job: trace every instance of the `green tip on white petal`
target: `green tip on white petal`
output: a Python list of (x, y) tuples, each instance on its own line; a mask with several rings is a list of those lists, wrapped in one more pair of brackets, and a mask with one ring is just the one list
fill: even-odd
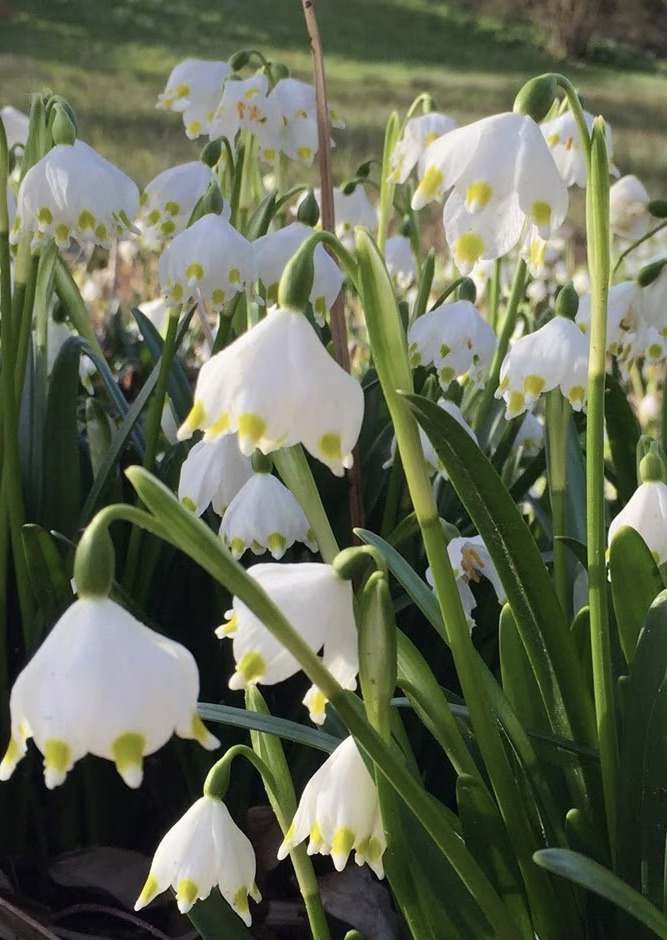
[(229, 680), (229, 688), (234, 690), (243, 689), (260, 681), (266, 673), (267, 664), (263, 656), (259, 652), (255, 651), (246, 653), (237, 665), (236, 671)]
[(332, 860), (337, 871), (342, 871), (354, 846), (355, 840), (355, 836), (351, 829), (347, 827), (340, 827), (334, 834), (331, 849)]
[(63, 783), (69, 770), (73, 767), (73, 760), (71, 746), (66, 742), (59, 739), (49, 739), (45, 742), (44, 751), (44, 775), (46, 787), (51, 790)]
[(134, 910), (138, 911), (148, 905), (162, 890), (156, 878), (152, 872), (149, 872), (147, 880), (134, 906)]
[(141, 785), (143, 778), (143, 755), (145, 748), (145, 737), (137, 732), (129, 732), (119, 736), (112, 742), (110, 750), (117, 769), (124, 782), (131, 788), (136, 789)]
[(178, 908), (181, 913), (187, 913), (193, 906), (199, 895), (199, 887), (192, 879), (181, 879), (178, 883), (176, 897)]
[(197, 713), (194, 713), (192, 719), (191, 736), (203, 747), (207, 750), (213, 750), (221, 746), (219, 739), (210, 733)]
[(7, 750), (0, 764), (0, 781), (5, 781), (9, 779), (18, 763), (26, 753), (26, 746), (12, 736), (9, 743)]

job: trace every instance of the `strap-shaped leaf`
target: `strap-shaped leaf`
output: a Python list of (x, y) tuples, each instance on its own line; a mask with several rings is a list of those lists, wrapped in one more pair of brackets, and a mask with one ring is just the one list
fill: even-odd
[(419, 396), (407, 395), (408, 400), (446, 469), (451, 481), (477, 530), (484, 540), (500, 577), (554, 732), (590, 745), (596, 742), (593, 705), (583, 680), (583, 675), (563, 613), (534, 539), (502, 481), (490, 463), (458, 422), (435, 404)]
[(667, 917), (638, 892), (621, 879), (598, 863), (576, 852), (565, 849), (550, 848), (536, 852), (534, 857), (537, 864), (553, 873), (568, 879), (581, 887), (589, 890), (608, 900), (654, 931), (658, 937), (667, 938)]
[(630, 666), (634, 657), (639, 635), (649, 608), (663, 587), (662, 578), (650, 550), (639, 533), (631, 527), (624, 526), (615, 533), (609, 549), (609, 568), (614, 610), (618, 626), (619, 638), (626, 661)]

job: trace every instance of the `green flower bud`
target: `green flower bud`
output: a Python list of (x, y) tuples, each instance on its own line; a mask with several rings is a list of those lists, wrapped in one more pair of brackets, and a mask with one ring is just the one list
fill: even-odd
[(112, 541), (107, 528), (103, 526), (96, 526), (93, 522), (84, 532), (76, 550), (74, 562), (74, 577), (79, 597), (108, 597), (112, 586), (115, 568), (115, 554)]
[(244, 49), (238, 51), (232, 55), (228, 62), (233, 72), (237, 72), (244, 68), (249, 62), (251, 57), (249, 50)]
[(665, 482), (666, 477), (664, 464), (655, 448), (652, 445), (651, 449), (642, 459), (639, 466), (639, 475), (641, 483), (654, 482)]
[(543, 120), (548, 113), (557, 95), (557, 81), (555, 75), (551, 73), (547, 73), (532, 79), (525, 83), (515, 98), (513, 112), (530, 116), (537, 122)]
[(646, 265), (643, 269), (641, 269), (636, 279), (639, 285), (644, 288), (653, 283), (658, 277), (667, 263), (667, 258)]
[(462, 281), (458, 288), (458, 296), (459, 300), (465, 300), (474, 304), (476, 300), (477, 289), (473, 280), (466, 277)]
[(570, 281), (560, 289), (556, 298), (555, 305), (555, 315), (563, 317), (571, 320), (575, 320), (579, 305), (579, 297), (573, 285), (572, 281)]
[(76, 140), (76, 127), (65, 108), (58, 103), (53, 110), (52, 115), (51, 131), (53, 139), (54, 145), (73, 145)]
[(648, 205), (648, 210), (649, 214), (656, 218), (663, 219), (667, 218), (667, 200), (651, 200)]
[(280, 280), (278, 292), (278, 306), (282, 309), (303, 312), (308, 304), (314, 280), (315, 269), (313, 253), (319, 237), (315, 235), (308, 238), (302, 245), (286, 266)]
[(200, 159), (203, 163), (213, 169), (217, 164), (220, 158), (222, 151), (222, 144), (220, 139), (215, 139), (208, 142), (201, 151)]
[(341, 186), (341, 190), (344, 195), (351, 195), (360, 181), (356, 178), (348, 181)]
[(357, 170), (355, 174), (357, 178), (362, 179), (367, 179), (369, 175), (371, 167), (374, 161), (372, 160), (368, 160), (361, 164)]
[(371, 723), (379, 730), (384, 726), (388, 731), (388, 713), (396, 684), (397, 668), (397, 652), (396, 627), (392, 602), (386, 575), (381, 571), (375, 571), (368, 580), (363, 590), (359, 643), (359, 675), (364, 703)]
[(312, 188), (309, 188), (305, 197), (299, 205), (297, 212), (297, 219), (298, 221), (311, 227), (315, 227), (319, 221), (320, 215), (320, 209)]

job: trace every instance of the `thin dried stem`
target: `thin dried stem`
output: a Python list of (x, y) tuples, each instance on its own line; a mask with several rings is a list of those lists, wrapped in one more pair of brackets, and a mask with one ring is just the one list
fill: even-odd
[[(329, 119), (322, 47), (314, 9), (314, 0), (301, 0), (311, 47), (317, 108), (318, 142), (318, 157), (320, 173), (320, 200), (322, 228), (334, 234), (335, 224)], [(330, 322), (335, 359), (347, 373), (351, 372), (343, 298), (341, 293), (331, 307)], [(359, 445), (353, 450), (354, 464), (349, 476), (350, 484), (349, 504), (350, 510), (351, 528), (363, 527), (364, 521)]]

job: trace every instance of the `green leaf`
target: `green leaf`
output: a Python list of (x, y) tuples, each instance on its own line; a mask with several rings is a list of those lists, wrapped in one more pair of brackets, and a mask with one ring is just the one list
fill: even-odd
[(647, 613), (652, 603), (663, 588), (662, 579), (652, 554), (641, 535), (632, 527), (624, 526), (615, 533), (609, 549), (609, 569), (614, 610), (618, 626), (620, 644), (627, 663), (631, 664), (634, 657), (638, 638)]
[(75, 535), (81, 502), (81, 462), (77, 410), (79, 395), (79, 366), (81, 351), (81, 341), (76, 336), (64, 343), (53, 367), (48, 393), (46, 419), (44, 431), (43, 472), (43, 517), (46, 527), (57, 530), (67, 537)]
[(641, 432), (640, 425), (630, 405), (626, 392), (619, 382), (607, 372), (605, 386), (605, 415), (606, 427), (616, 479), (616, 486), (619, 498), (624, 504), (630, 499), (637, 487), (636, 451)]
[(583, 888), (587, 889), (608, 900), (654, 931), (658, 937), (667, 938), (667, 917), (632, 887), (598, 863), (578, 853), (565, 849), (550, 848), (536, 852), (534, 856), (535, 862), (542, 867), (571, 881)]
[(525, 648), (521, 640), (511, 608), (506, 603), (502, 609), (499, 622), (499, 650), (502, 686), (509, 701), (520, 722), (526, 727), (544, 730), (548, 730), (549, 723), (539, 689), (526, 654)]
[(667, 683), (663, 682), (655, 698), (647, 730), (642, 782), (640, 839), (641, 843), (641, 860), (642, 894), (659, 907), (663, 909), (664, 901), (665, 858), (665, 842), (667, 835)]
[(198, 901), (188, 913), (187, 916), (197, 931), (202, 940), (229, 940), (251, 940), (253, 935), (240, 918), (221, 895), (215, 886), (210, 895), (204, 900)]
[(641, 825), (641, 804), (643, 781), (642, 770), (646, 761), (649, 723), (657, 694), (664, 680), (667, 667), (667, 591), (662, 591), (650, 607), (641, 633), (625, 690), (625, 718), (621, 737), (618, 806), (623, 809), (618, 815), (616, 866), (619, 876), (639, 890), (641, 886), (641, 844), (638, 836)]
[(271, 715), (219, 704), (198, 703), (198, 712), (202, 719), (219, 723), (224, 725), (262, 732), (314, 748), (329, 754), (341, 743), (340, 739), (321, 730)]
[(596, 740), (593, 705), (584, 685), (583, 676), (562, 610), (534, 539), (496, 471), (458, 422), (434, 403), (415, 395), (406, 395), (408, 400), (447, 470), (451, 481), (477, 530), (484, 540), (500, 577), (554, 733), (592, 745)]
[[(192, 407), (193, 396), (190, 385), (182, 365), (175, 356), (170, 369), (168, 380), (168, 393), (174, 408), (179, 424), (184, 421)], [(154, 364), (158, 363), (162, 353), (164, 342), (158, 330), (145, 314), (137, 308), (132, 308), (131, 312), (136, 321), (146, 347)], [(188, 318), (188, 323), (192, 315), (192, 312)]]
[[(43, 626), (52, 625), (70, 605), (74, 599), (69, 577), (61, 556), (51, 535), (38, 525), (30, 524), (22, 528), (22, 538), (27, 567), (33, 592)], [(36, 646), (41, 639), (41, 634), (36, 629), (33, 633), (33, 640)]]

